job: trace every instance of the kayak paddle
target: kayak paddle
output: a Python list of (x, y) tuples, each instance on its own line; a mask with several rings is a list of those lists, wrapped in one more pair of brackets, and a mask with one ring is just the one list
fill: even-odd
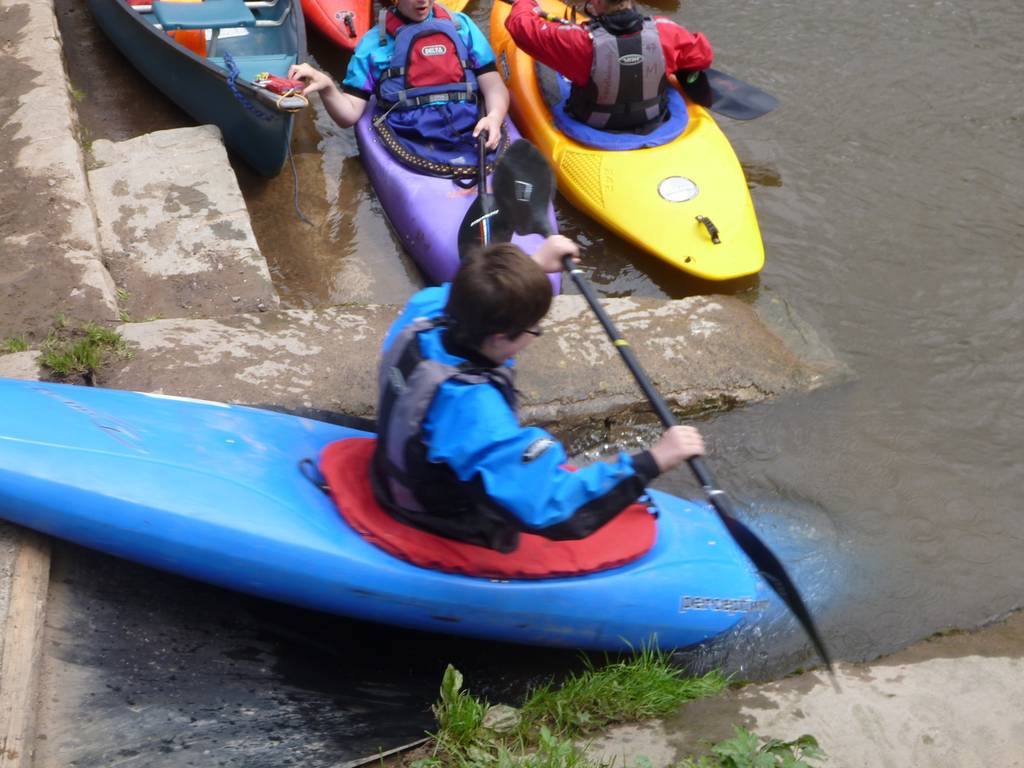
[[(522, 235), (531, 233), (550, 234), (550, 228), (545, 213), (554, 193), (553, 174), (546, 160), (537, 148), (525, 140), (517, 140), (509, 149), (493, 174), (493, 191), (497, 210), (507, 227)], [(811, 616), (796, 587), (780, 561), (750, 529), (735, 517), (731, 500), (716, 484), (702, 457), (698, 456), (688, 460), (688, 464), (728, 532), (751, 561), (759, 573), (793, 613), (809, 637), (813, 646), (834, 679), (832, 663)], [(622, 337), (580, 268), (567, 256), (563, 264), (616, 348), (656, 414), (666, 428), (679, 424), (667, 404), (643, 369), (629, 343)]]
[(691, 72), (679, 79), (682, 89), (692, 101), (717, 113), (736, 120), (752, 120), (776, 109), (778, 101), (774, 96), (719, 70), (710, 68), (706, 70)]
[(471, 249), (478, 246), (485, 246), (493, 241), (504, 242), (511, 239), (512, 232), (499, 223), (499, 231), (494, 232), (496, 211), (492, 193), (487, 192), (487, 152), (486, 143), (489, 133), (484, 129), (478, 137), (478, 163), (477, 196), (467, 211), (460, 225), (458, 233), (458, 250), (460, 259), (464, 259)]

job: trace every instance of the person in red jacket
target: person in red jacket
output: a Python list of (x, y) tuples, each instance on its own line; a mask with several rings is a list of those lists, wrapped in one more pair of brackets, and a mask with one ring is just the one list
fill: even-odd
[(646, 132), (664, 120), (667, 113), (667, 73), (680, 73), (681, 79), (693, 72), (706, 69), (712, 64), (713, 50), (703, 34), (693, 33), (665, 17), (644, 17), (636, 10), (634, 0), (590, 0), (583, 9), (592, 19), (582, 24), (568, 24), (546, 18), (535, 0), (516, 0), (506, 22), (506, 28), (518, 47), (538, 61), (564, 75), (572, 84), (566, 109), (572, 117), (595, 128), (606, 130)]

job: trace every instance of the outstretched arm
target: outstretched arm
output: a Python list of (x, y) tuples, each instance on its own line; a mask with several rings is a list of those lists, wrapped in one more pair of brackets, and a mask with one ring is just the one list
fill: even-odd
[(291, 65), (288, 74), (289, 78), (298, 78), (308, 83), (302, 92), (305, 96), (318, 91), (325, 108), (333, 120), (343, 128), (351, 127), (360, 119), (367, 105), (368, 101), (349, 93), (342, 92), (330, 76), (305, 63)]

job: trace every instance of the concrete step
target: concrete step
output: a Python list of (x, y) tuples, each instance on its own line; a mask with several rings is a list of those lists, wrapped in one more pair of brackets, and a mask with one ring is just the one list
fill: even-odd
[(248, 212), (217, 127), (197, 126), (156, 132), (120, 142), (96, 141), (91, 148), (96, 167), (88, 172), (105, 263), (117, 286), (120, 310), (125, 318), (135, 321), (158, 318), (211, 317), (278, 308), (280, 302), (250, 223)]
[[(372, 418), (376, 404), (376, 371), (381, 339), (401, 308), (394, 305), (348, 305), (319, 310), (282, 310), (200, 319), (172, 319), (126, 324), (117, 327), (134, 352), (131, 359), (111, 363), (97, 378), (100, 386), (254, 405), (332, 411)], [(788, 310), (767, 322), (750, 305), (729, 296), (704, 296), (672, 301), (653, 299), (609, 299), (603, 304), (669, 403), (681, 413), (699, 414), (766, 400), (790, 392), (802, 392), (837, 383), (851, 373), (822, 346), (808, 343), (813, 333)], [(641, 393), (582, 296), (557, 296), (544, 323), (546, 333), (521, 356), (517, 384), (523, 396), (523, 420), (554, 427), (567, 440), (578, 427), (584, 434), (611, 422), (653, 417)], [(34, 353), (0, 355), (0, 375), (33, 378)], [(784, 317), (791, 325), (789, 332), (778, 324)]]

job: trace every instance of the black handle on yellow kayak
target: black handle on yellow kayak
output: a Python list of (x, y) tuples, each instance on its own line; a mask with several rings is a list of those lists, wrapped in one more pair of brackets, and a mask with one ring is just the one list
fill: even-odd
[[(718, 486), (702, 457), (692, 457), (687, 463), (729, 534), (752, 562), (759, 573), (795, 616), (834, 680), (831, 660), (812, 618), (794, 583), (779, 560), (749, 528), (735, 517), (731, 500)], [(551, 232), (545, 213), (553, 195), (553, 175), (547, 161), (536, 147), (521, 138), (514, 143), (494, 171), (493, 184), (497, 216), (516, 222), (533, 222), (531, 231), (547, 236)], [(667, 428), (679, 424), (667, 404), (646, 373), (628, 342), (624, 339), (603, 307), (593, 288), (580, 267), (567, 256), (562, 264), (594, 313), (661, 422)], [(506, 223), (510, 227), (524, 235), (523, 228)], [(546, 196), (540, 191), (551, 190)]]

